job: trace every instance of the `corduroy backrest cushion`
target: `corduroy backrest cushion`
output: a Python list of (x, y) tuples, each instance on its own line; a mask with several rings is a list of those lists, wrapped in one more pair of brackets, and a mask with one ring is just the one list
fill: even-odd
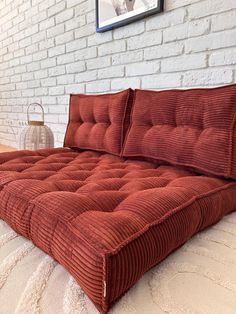
[(118, 93), (98, 95), (85, 95), (83, 94), (71, 95), (70, 100), (70, 106), (69, 121), (65, 137), (64, 144), (65, 147), (88, 149), (110, 153), (117, 155), (120, 155), (124, 138), (124, 135), (128, 127), (129, 119), (129, 114), (132, 95), (131, 96), (132, 90), (128, 89)]
[(236, 179), (236, 135), (235, 124), (236, 102), (236, 84), (219, 88), (205, 89), (154, 91), (136, 90), (130, 129), (127, 135), (123, 154), (126, 158), (135, 156), (152, 158), (159, 161), (167, 162), (174, 165), (178, 165), (190, 167), (200, 172)]

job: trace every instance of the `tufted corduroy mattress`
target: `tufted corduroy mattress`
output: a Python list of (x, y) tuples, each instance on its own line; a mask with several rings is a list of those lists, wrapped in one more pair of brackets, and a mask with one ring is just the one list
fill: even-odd
[(209, 177), (171, 166), (157, 166), (153, 163), (142, 161), (128, 160), (112, 155), (89, 151), (82, 152), (66, 149), (58, 149), (42, 150), (34, 152), (26, 151), (14, 152), (0, 155), (0, 218), (4, 220), (18, 233), (30, 239), (40, 248), (60, 263), (71, 273), (101, 312), (105, 313), (112, 304), (124, 293), (148, 270), (162, 260), (171, 252), (189, 239), (196, 233), (221, 219), (223, 215), (236, 209), (236, 181)]

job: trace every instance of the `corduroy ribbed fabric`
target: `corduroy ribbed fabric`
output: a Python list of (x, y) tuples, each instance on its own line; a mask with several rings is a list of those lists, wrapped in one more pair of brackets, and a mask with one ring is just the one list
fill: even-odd
[(73, 148), (88, 149), (110, 153), (120, 156), (125, 134), (129, 125), (129, 118), (132, 102), (132, 95), (133, 91), (130, 88), (121, 92), (110, 94), (91, 95), (79, 94), (71, 95), (70, 99), (69, 120), (64, 142), (64, 146)]
[(171, 166), (160, 166), (144, 161), (126, 160), (116, 156), (92, 151), (78, 152), (66, 148), (34, 151), (23, 151), (0, 154), (0, 218), (6, 221), (14, 230), (33, 241), (36, 245), (63, 265), (75, 278), (102, 314), (106, 313), (112, 304), (118, 300), (143, 274), (200, 230), (216, 222), (224, 215), (236, 209), (236, 181), (226, 180), (197, 175), (192, 172)]
[(125, 143), (123, 152), (123, 156), (128, 157), (136, 157), (151, 158), (161, 162), (165, 162), (175, 165), (189, 167), (199, 172), (236, 179), (236, 144), (235, 139), (236, 135), (236, 84), (218, 88), (202, 89), (155, 91), (135, 90), (135, 99), (131, 119), (131, 125)]

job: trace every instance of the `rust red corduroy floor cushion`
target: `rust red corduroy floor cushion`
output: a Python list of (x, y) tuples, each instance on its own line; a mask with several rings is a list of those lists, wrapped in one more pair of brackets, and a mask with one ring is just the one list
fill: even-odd
[(168, 255), (171, 251), (182, 244), (198, 231), (216, 222), (225, 214), (236, 209), (236, 182), (202, 176), (170, 166), (162, 166), (156, 167), (151, 163), (135, 161), (127, 161), (115, 156), (93, 152), (84, 152), (80, 153), (67, 149), (33, 152), (23, 152), (7, 154), (9, 160), (1, 164), (0, 218), (3, 219), (19, 233), (32, 240), (35, 244), (57, 260), (73, 275), (101, 312), (106, 312), (109, 306), (139, 279), (142, 274)]
[[(224, 89), (187, 91), (172, 91), (165, 95), (169, 106), (163, 107), (163, 93), (139, 91), (135, 92), (132, 113), (131, 109), (133, 96), (130, 90), (113, 95), (89, 96), (85, 102), (86, 96), (79, 95), (71, 97), (70, 118), (64, 145), (89, 149), (95, 148), (90, 151), (66, 148), (31, 151), (23, 151), (0, 154), (0, 218), (6, 221), (14, 230), (32, 240), (35, 244), (62, 264), (76, 279), (84, 290), (102, 313), (106, 313), (112, 304), (128, 290), (144, 273), (163, 259), (199, 231), (216, 222), (224, 215), (236, 209), (236, 181), (230, 178), (234, 178), (235, 154), (234, 132), (235, 118), (235, 86)], [(170, 146), (171, 131), (173, 133), (177, 152), (174, 155), (174, 145)], [(202, 170), (220, 176), (215, 177), (199, 174)], [(213, 145), (205, 145), (209, 142), (207, 135), (211, 136)], [(120, 157), (123, 149), (127, 158)], [(164, 145), (166, 150), (170, 149), (171, 154), (165, 154)], [(138, 106), (144, 120), (140, 119)], [(168, 120), (167, 111), (173, 118)], [(148, 99), (147, 104), (139, 98)], [(183, 139), (183, 131), (188, 135)], [(219, 149), (214, 156), (214, 148)], [(220, 159), (225, 154), (221, 166)], [(196, 104), (191, 107), (192, 99)], [(202, 106), (197, 110), (198, 102)], [(117, 116), (116, 106), (120, 110)], [(200, 158), (195, 158), (196, 151)], [(168, 140), (165, 145), (164, 136)], [(129, 118), (131, 123), (128, 131)], [(220, 123), (222, 116), (224, 121)]]

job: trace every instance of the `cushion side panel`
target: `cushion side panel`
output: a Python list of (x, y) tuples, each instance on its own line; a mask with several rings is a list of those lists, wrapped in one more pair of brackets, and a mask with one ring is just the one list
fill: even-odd
[(229, 177), (231, 174), (232, 178), (236, 178), (236, 114), (235, 112), (234, 120), (232, 124), (231, 142), (231, 148), (230, 146), (231, 154), (231, 158), (230, 158), (228, 167)]
[[(59, 203), (54, 209), (49, 202), (41, 203), (37, 200), (47, 196), (49, 200), (52, 193), (60, 193), (52, 183), (47, 183), (36, 180), (19, 180), (8, 184), (0, 193), (1, 202), (0, 203), (0, 218), (7, 222), (16, 232), (28, 238), (38, 247), (57, 261), (71, 273), (99, 310), (102, 308), (103, 296), (103, 287), (104, 265), (103, 256), (99, 249), (95, 249), (80, 236), (80, 230), (72, 228), (68, 219), (75, 214), (74, 210), (76, 203), (73, 208), (65, 205), (61, 209)], [(13, 191), (18, 189), (18, 195), (14, 195)], [(64, 216), (62, 212), (67, 212), (69, 218)]]
[(236, 187), (234, 183), (212, 192), (196, 198), (194, 202), (188, 203), (180, 208), (174, 210), (158, 222), (149, 224), (146, 228), (126, 242), (121, 244), (119, 248), (110, 254), (109, 266), (109, 273), (110, 275), (108, 284), (110, 293), (108, 300), (109, 305), (113, 303), (126, 291), (147, 271), (161, 261), (173, 251), (183, 244), (197, 232), (217, 222), (226, 214), (236, 209), (236, 197), (235, 199)]

